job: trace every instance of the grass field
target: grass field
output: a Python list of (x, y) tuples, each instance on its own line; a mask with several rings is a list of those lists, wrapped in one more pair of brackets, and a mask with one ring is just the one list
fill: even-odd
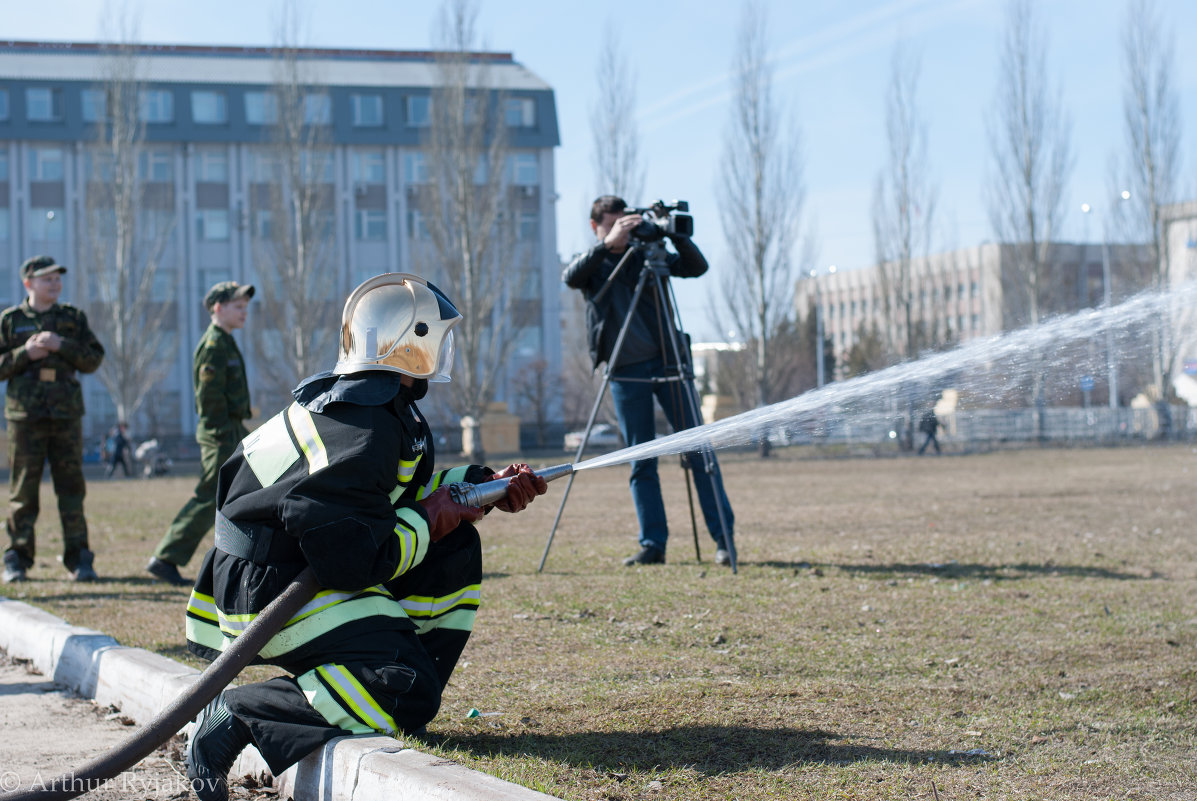
[[(521, 515), (492, 514), (481, 524), (487, 571), (478, 623), (424, 747), (460, 762), (567, 799), (1197, 799), (1197, 492), (1197, 453), (1189, 446), (1035, 451), (945, 457), (819, 460), (785, 449), (766, 462), (745, 454), (720, 455), (737, 517), (740, 574), (712, 565), (713, 545), (702, 534), (703, 563), (695, 560), (682, 474), (671, 458), (661, 466), (673, 530), (668, 565), (626, 569), (618, 561), (636, 549), (625, 466), (579, 474), (544, 574), (536, 569), (565, 481)], [(192, 484), (183, 477), (150, 481), (94, 482), (87, 509), (102, 584), (74, 586), (54, 559), (60, 544), (48, 485), (43, 487), (42, 551), (29, 583), (0, 589), (73, 622), (187, 662), (181, 623), (186, 592), (148, 581), (142, 565)]]

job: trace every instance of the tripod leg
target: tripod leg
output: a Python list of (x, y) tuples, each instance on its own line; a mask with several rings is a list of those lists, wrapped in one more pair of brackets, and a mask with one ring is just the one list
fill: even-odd
[(694, 504), (693, 491), (690, 476), (690, 469), (684, 454), (681, 458), (681, 464), (685, 477), (687, 493), (696, 557), (696, 561), (701, 562), (701, 557)]

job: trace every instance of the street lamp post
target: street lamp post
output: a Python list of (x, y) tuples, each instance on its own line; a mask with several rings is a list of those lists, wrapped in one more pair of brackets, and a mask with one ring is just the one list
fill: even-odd
[[(1114, 409), (1118, 408), (1118, 372), (1114, 344), (1113, 328), (1106, 326), (1107, 361), (1108, 401), (1109, 408)], [(1102, 221), (1102, 240), (1101, 245), (1103, 280), (1103, 306), (1109, 309), (1112, 305), (1112, 291), (1111, 270), (1108, 241), (1108, 222), (1107, 215), (1103, 210)], [(1129, 191), (1123, 189), (1118, 196), (1119, 202), (1128, 200), (1131, 196)], [(1087, 215), (1093, 210), (1089, 203), (1083, 203), (1081, 207), (1082, 212)]]

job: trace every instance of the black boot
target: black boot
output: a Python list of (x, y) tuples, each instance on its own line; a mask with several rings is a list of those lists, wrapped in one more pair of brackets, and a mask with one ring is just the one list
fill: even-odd
[(4, 553), (3, 561), (4, 565), (3, 580), (6, 583), (12, 583), (27, 581), (26, 569), (18, 553), (14, 550), (9, 550)]
[(70, 571), (74, 581), (85, 582), (95, 581), (99, 578), (94, 569), (94, 553), (87, 548), (83, 548), (78, 553), (77, 560), (74, 569)]
[(231, 713), (224, 703), (223, 694), (210, 703), (200, 712), (187, 746), (185, 760), (187, 776), (193, 790), (201, 801), (228, 801), (227, 775), (240, 752), (252, 741), (248, 727)]

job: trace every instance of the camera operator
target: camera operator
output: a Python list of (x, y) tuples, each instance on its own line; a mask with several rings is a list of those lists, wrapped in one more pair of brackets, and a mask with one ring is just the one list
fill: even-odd
[[(585, 299), (589, 349), (595, 368), (610, 360), (621, 327), (627, 319), (629, 326), (616, 361), (609, 364), (613, 400), (624, 441), (629, 447), (655, 438), (653, 396), (657, 399), (674, 431), (692, 428), (700, 423), (686, 395), (693, 387), (680, 381), (661, 381), (670, 371), (676, 376), (679, 370), (666, 346), (672, 334), (664, 327), (673, 323), (669, 308), (661, 308), (662, 293), (643, 293), (635, 309), (630, 306), (646, 259), (642, 249), (632, 241), (632, 232), (645, 221), (639, 213), (627, 213), (627, 203), (617, 196), (605, 195), (593, 202), (589, 223), (598, 241), (587, 251), (575, 257), (563, 272), (563, 280), (570, 288), (581, 290)], [(625, 565), (664, 563), (668, 529), (657, 469), (657, 458), (633, 461), (629, 483), (638, 518), (640, 552), (624, 560)], [(717, 546), (716, 563), (730, 565), (734, 519), (717, 464), (711, 454), (711, 472), (706, 471), (702, 453), (684, 454), (692, 471), (706, 525)], [(687, 278), (702, 276), (709, 268), (706, 260), (687, 235), (667, 234), (677, 250), (664, 258), (670, 276)], [(607, 282), (626, 253), (627, 259), (608, 287)], [(720, 524), (720, 509), (724, 515), (725, 526)]]

